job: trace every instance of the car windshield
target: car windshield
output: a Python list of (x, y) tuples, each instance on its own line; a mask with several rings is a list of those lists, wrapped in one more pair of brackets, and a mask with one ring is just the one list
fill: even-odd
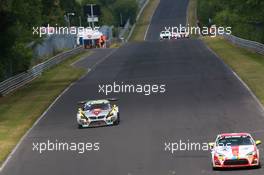
[(220, 146), (232, 146), (247, 145), (253, 145), (253, 141), (252, 141), (251, 137), (247, 136), (245, 137), (229, 137), (221, 138), (217, 141), (217, 145)]
[(84, 108), (84, 112), (85, 111), (96, 109), (106, 110), (110, 108), (110, 104), (108, 103), (103, 103), (99, 104), (85, 104)]

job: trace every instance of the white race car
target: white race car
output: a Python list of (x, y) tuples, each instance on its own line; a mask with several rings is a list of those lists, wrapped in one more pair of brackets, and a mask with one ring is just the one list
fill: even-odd
[(189, 38), (189, 32), (184, 29), (180, 31), (181, 38)]
[(78, 128), (89, 127), (103, 126), (112, 125), (118, 125), (120, 121), (119, 110), (118, 106), (114, 104), (111, 104), (112, 101), (116, 101), (116, 99), (105, 99), (101, 100), (91, 100), (87, 101), (79, 102), (79, 105), (81, 105), (78, 110), (77, 117)]
[(171, 32), (169, 31), (161, 31), (160, 33), (160, 37), (161, 41), (163, 39), (171, 39)]
[(246, 133), (225, 133), (223, 134), (219, 134), (216, 139), (215, 142), (209, 143), (209, 144), (212, 149), (211, 155), (212, 159), (212, 165), (213, 169), (227, 168), (242, 167), (260, 167), (260, 160), (259, 151), (257, 147), (261, 142), (260, 140), (254, 141), (254, 140), (250, 134)]

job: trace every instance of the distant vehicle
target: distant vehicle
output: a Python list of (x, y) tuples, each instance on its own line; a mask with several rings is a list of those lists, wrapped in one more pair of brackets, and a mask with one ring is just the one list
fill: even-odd
[(217, 136), (215, 142), (209, 143), (209, 144), (212, 149), (211, 155), (212, 161), (212, 167), (215, 171), (215, 169), (225, 168), (244, 167), (259, 167), (261, 166), (260, 161), (259, 151), (257, 147), (257, 145), (261, 144), (261, 141), (259, 140), (254, 141), (254, 140), (250, 134), (246, 133), (225, 133)]
[(171, 34), (171, 38), (174, 39), (189, 38), (189, 32), (188, 32), (184, 29), (180, 30), (182, 31), (172, 32)]
[(163, 39), (171, 39), (171, 32), (169, 31), (161, 31), (160, 33), (160, 37), (161, 41)]
[(180, 34), (181, 38), (189, 38), (189, 32), (184, 29), (182, 29), (179, 34)]
[(180, 33), (176, 32), (173, 32), (171, 36), (172, 39), (177, 39), (181, 38), (181, 37)]
[(105, 99), (101, 100), (91, 100), (87, 101), (79, 102), (80, 107), (79, 107), (77, 115), (77, 120), (78, 126), (79, 128), (88, 127), (104, 126), (111, 125), (118, 125), (120, 121), (119, 109), (117, 105), (113, 104), (111, 104), (112, 101), (116, 101), (116, 99)]

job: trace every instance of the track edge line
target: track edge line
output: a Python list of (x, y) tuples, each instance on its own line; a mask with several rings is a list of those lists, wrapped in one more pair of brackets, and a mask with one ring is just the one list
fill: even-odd
[(222, 58), (220, 58), (220, 56), (215, 53), (211, 48), (200, 39), (199, 39), (211, 53), (217, 57), (225, 66), (225, 67), (231, 71), (233, 75), (237, 78), (242, 85), (246, 88), (249, 93), (257, 103), (260, 109), (260, 111), (263, 115), (264, 118), (264, 107), (263, 105), (253, 92), (249, 87), (238, 75), (235, 71), (224, 62)]
[(88, 74), (91, 70), (92, 69), (88, 69), (86, 73), (79, 78), (79, 79), (73, 82), (60, 93), (55, 99), (48, 107), (33, 124), (26, 132), (21, 138), (14, 148), (12, 150), (6, 159), (5, 159), (0, 168), (0, 171), (1, 173), (9, 161), (12, 157), (13, 155), (22, 143), (27, 136), (40, 121), (41, 120), (43, 119), (48, 112), (59, 99), (74, 85), (79, 81), (84, 78), (84, 77), (88, 75)]

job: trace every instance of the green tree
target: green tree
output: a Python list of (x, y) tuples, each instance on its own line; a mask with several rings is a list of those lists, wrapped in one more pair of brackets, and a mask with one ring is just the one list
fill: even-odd
[(4, 0), (1, 6), (0, 12), (1, 14), (0, 20), (1, 26), (1, 39), (0, 43), (1, 50), (0, 73), (0, 79), (3, 79), (15, 74), (21, 72), (25, 70), (30, 66), (31, 58), (31, 50), (27, 45), (35, 39), (32, 36), (32, 24), (38, 25), (41, 20), (41, 5), (40, 0), (33, 0), (29, 1), (23, 0), (11, 0), (13, 1)]
[(258, 41), (264, 43), (264, 0), (243, 0), (245, 1), (237, 0), (198, 0), (198, 13), (199, 19), (203, 25), (209, 26), (208, 20), (209, 18), (213, 19), (213, 23), (217, 25), (226, 26), (232, 26), (232, 33), (237, 36), (248, 39)]
[(124, 24), (129, 18), (131, 23), (134, 23), (135, 21), (138, 8), (138, 5), (136, 1), (134, 0), (118, 0), (114, 3), (113, 7), (116, 19), (117, 19), (117, 23), (118, 25), (120, 20), (120, 24), (122, 20), (122, 24)]

